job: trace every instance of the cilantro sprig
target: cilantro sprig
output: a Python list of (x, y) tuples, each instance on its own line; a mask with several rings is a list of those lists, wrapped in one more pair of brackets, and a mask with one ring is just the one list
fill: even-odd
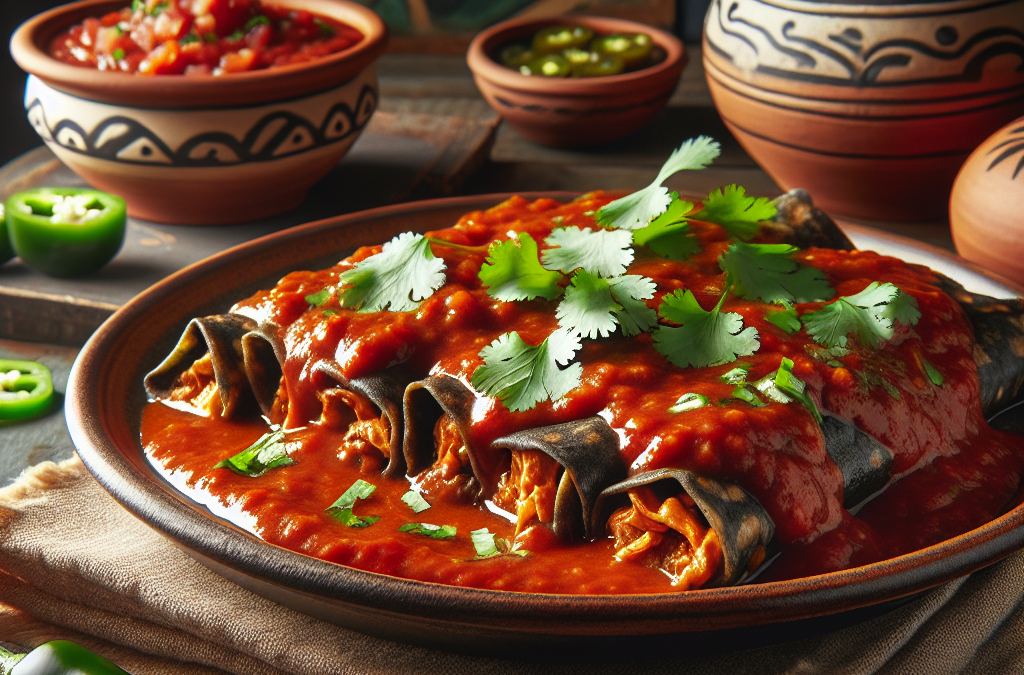
[(623, 275), (635, 256), (631, 247), (633, 236), (628, 230), (610, 230), (572, 227), (554, 229), (544, 242), (552, 248), (545, 250), (542, 256), (544, 268), (570, 273), (578, 269), (584, 269), (599, 277), (605, 278)]
[(383, 245), (381, 252), (362, 260), (340, 275), (342, 287), (338, 292), (338, 298), (344, 308), (357, 308), (361, 312), (376, 312), (388, 309), (399, 312), (416, 310), (420, 303), (445, 283), (445, 264), (443, 260), (434, 256), (430, 248), (430, 243), (423, 235), (406, 232), (399, 235)]
[(479, 392), (501, 399), (512, 412), (527, 410), (544, 400), (556, 401), (581, 384), (582, 364), (573, 363), (564, 368), (558, 366), (569, 364), (580, 347), (579, 337), (564, 329), (558, 329), (536, 346), (528, 344), (516, 332), (506, 333), (481, 350), (480, 355), (484, 363), (473, 372), (471, 379), (473, 385)]
[(915, 297), (900, 291), (894, 284), (873, 282), (861, 292), (851, 296), (842, 296), (815, 312), (806, 314), (801, 317), (805, 328), (815, 341), (828, 347), (846, 347), (849, 335), (854, 333), (863, 345), (876, 349), (881, 342), (891, 339), (894, 334), (894, 321), (909, 325), (916, 324), (920, 316)]
[(546, 269), (542, 266), (538, 257), (538, 244), (528, 233), (518, 233), (516, 238), (494, 244), (489, 248), (486, 263), (480, 268), (479, 277), (491, 296), (503, 301), (531, 300), (540, 297), (551, 301), (561, 295), (562, 289), (559, 284), (563, 277), (559, 272)]
[(649, 186), (609, 203), (597, 210), (595, 220), (598, 224), (617, 229), (636, 230), (646, 227), (653, 219), (666, 212), (672, 200), (668, 191), (661, 183), (679, 171), (703, 169), (719, 156), (721, 151), (719, 143), (706, 136), (700, 136), (685, 141), (670, 157), (662, 167), (654, 181)]
[(759, 222), (773, 218), (778, 213), (775, 204), (767, 198), (747, 197), (743, 186), (731, 185), (710, 193), (703, 203), (703, 208), (694, 218), (720, 225), (734, 237), (743, 240), (751, 238), (759, 232)]
[(795, 303), (813, 302), (830, 300), (836, 293), (821, 271), (815, 268), (797, 263), (791, 256), (800, 250), (788, 244), (752, 244), (738, 242), (731, 245), (719, 259), (720, 268), (726, 272), (731, 282), (732, 292), (739, 296), (768, 303), (786, 302)]
[(728, 292), (723, 292), (713, 309), (709, 311), (703, 310), (690, 290), (678, 290), (665, 296), (657, 312), (661, 318), (676, 323), (679, 327), (661, 326), (654, 332), (655, 348), (678, 367), (705, 367), (732, 362), (738, 357), (752, 354), (759, 348), (758, 333), (754, 327), (743, 328), (743, 317), (736, 313), (721, 311)]

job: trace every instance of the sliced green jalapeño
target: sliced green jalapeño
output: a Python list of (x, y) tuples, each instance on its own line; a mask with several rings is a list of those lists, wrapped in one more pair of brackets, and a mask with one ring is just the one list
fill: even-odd
[(96, 190), (77, 188), (38, 188), (12, 195), (6, 202), (6, 225), (13, 250), (25, 264), (45, 274), (56, 277), (79, 277), (97, 271), (113, 258), (120, 249), (124, 239), (126, 223), (126, 204), (122, 198)]
[(0, 675), (128, 675), (125, 671), (107, 659), (92, 652), (74, 643), (66, 641), (51, 641), (38, 647), (27, 654), (14, 654), (0, 646)]
[(33, 418), (48, 412), (53, 402), (53, 387), (51, 373), (47, 367), (38, 362), (0, 359), (0, 421), (12, 421)]

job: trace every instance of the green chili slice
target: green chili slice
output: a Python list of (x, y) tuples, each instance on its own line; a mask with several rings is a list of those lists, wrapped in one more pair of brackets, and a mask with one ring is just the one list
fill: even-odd
[(0, 646), (0, 675), (128, 675), (125, 671), (109, 660), (92, 652), (77, 644), (66, 641), (51, 641), (38, 647), (27, 654), (14, 654)]
[(31, 361), (11, 360), (0, 359), (0, 420), (8, 421), (27, 419), (39, 416), (49, 411), (53, 400), (53, 387), (51, 373), (47, 367), (39, 363)]

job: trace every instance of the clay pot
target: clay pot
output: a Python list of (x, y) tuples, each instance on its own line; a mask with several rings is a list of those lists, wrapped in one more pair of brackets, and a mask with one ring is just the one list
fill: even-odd
[(958, 168), (974, 148), (992, 132), (1024, 112), (1024, 13), (1019, 2), (992, 3), (987, 0), (950, 0), (929, 3), (851, 2), (818, 3), (805, 0), (713, 0), (705, 21), (703, 56), (710, 91), (725, 122), (747, 151), (783, 189), (806, 187), (821, 207), (837, 215), (872, 219), (907, 221), (941, 218)]
[(300, 204), (308, 188), (333, 167), (353, 143), (377, 107), (378, 89), (373, 63), (384, 49), (388, 30), (375, 13), (355, 3), (342, 0), (276, 0), (273, 4), (329, 16), (359, 29), (366, 37), (350, 49), (307, 63), (217, 77), (147, 76), (91, 69), (62, 63), (46, 54), (52, 36), (90, 16), (98, 16), (126, 5), (124, 0), (87, 0), (46, 11), (23, 24), (12, 37), (11, 52), (18, 64), (30, 74), (24, 98), (29, 121), (48, 147), (70, 168), (95, 187), (126, 198), (129, 214), (142, 219), (182, 224), (221, 224), (250, 220), (282, 212)]
[[(633, 133), (653, 118), (672, 95), (686, 62), (685, 48), (676, 37), (644, 24), (619, 19), (585, 16), (573, 16), (540, 20), (513, 20), (500, 23), (478, 34), (469, 47), (467, 61), (478, 87), (488, 102), (510, 126), (532, 141), (552, 147), (579, 147), (609, 142)], [(648, 68), (612, 76), (588, 78), (551, 78), (539, 76), (525, 76), (497, 61), (495, 57), (502, 46), (512, 41), (532, 35), (541, 28), (552, 25), (579, 25), (587, 27), (599, 34), (626, 33), (647, 33), (667, 55), (663, 61)]]
[(949, 213), (954, 243), (960, 255), (992, 271), (1024, 284), (1024, 116), (999, 130), (978, 147), (970, 156), (956, 177), (950, 200)]

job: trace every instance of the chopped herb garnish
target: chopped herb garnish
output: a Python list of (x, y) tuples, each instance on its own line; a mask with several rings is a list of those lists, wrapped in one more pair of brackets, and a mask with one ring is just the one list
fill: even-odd
[(779, 389), (775, 382), (775, 373), (771, 373), (752, 384), (756, 389), (767, 398), (772, 401), (785, 404), (791, 403), (794, 400), (788, 396)]
[(137, 11), (141, 9), (144, 9), (145, 5), (145, 0), (132, 0), (131, 6), (132, 12)]
[(732, 284), (732, 292), (739, 296), (770, 303), (779, 302), (815, 302), (828, 300), (835, 296), (835, 292), (821, 271), (815, 268), (797, 263), (791, 256), (800, 250), (787, 244), (750, 244), (739, 242), (730, 246), (719, 259), (720, 268), (727, 273)]
[(741, 367), (737, 367), (720, 376), (721, 381), (728, 384), (741, 384), (745, 382), (748, 374), (748, 369)]
[(112, 52), (112, 56), (115, 61), (119, 61), (125, 58), (125, 50), (121, 48), (117, 48)]
[(678, 399), (673, 406), (669, 407), (668, 412), (673, 413), (680, 413), (701, 408), (708, 405), (709, 401), (706, 396), (696, 393), (691, 392), (683, 395)]
[(406, 504), (414, 513), (419, 513), (432, 507), (423, 497), (420, 493), (414, 490), (408, 490), (401, 498), (402, 502)]
[(240, 475), (256, 478), (271, 469), (292, 465), (295, 463), (287, 453), (287, 448), (284, 442), (285, 432), (280, 429), (266, 434), (244, 450), (235, 455), (216, 464), (213, 468), (226, 468)]
[(237, 29), (225, 38), (229, 41), (235, 42), (240, 41), (246, 36), (242, 29)]
[(327, 302), (332, 296), (334, 289), (329, 287), (327, 287), (316, 293), (306, 295), (304, 299), (310, 305), (310, 309), (321, 306)]
[(153, 16), (158, 16), (164, 12), (170, 6), (170, 2), (158, 2), (148, 13)]
[(500, 554), (497, 544), (495, 540), (496, 535), (491, 532), (486, 528), (471, 531), (470, 535), (477, 557), (492, 557)]
[(537, 242), (528, 233), (518, 233), (517, 239), (494, 243), (488, 250), (487, 262), (480, 269), (479, 278), (492, 297), (505, 301), (529, 300), (541, 297), (547, 300), (553, 300), (562, 294), (562, 288), (558, 285), (564, 276), (558, 272), (546, 269), (540, 264)]
[(672, 363), (680, 367), (704, 367), (732, 362), (738, 357), (752, 354), (759, 348), (758, 333), (754, 327), (743, 328), (743, 317), (736, 313), (720, 312), (727, 293), (722, 295), (715, 307), (710, 311), (703, 310), (691, 292), (678, 290), (664, 297), (658, 311), (660, 317), (681, 325), (677, 327), (661, 326), (654, 332), (655, 348)]
[(933, 365), (923, 359), (921, 360), (926, 374), (931, 382), (936, 386), (942, 386), (944, 383), (944, 377)]
[(859, 293), (851, 296), (843, 296), (818, 311), (803, 315), (802, 319), (807, 332), (820, 344), (830, 347), (846, 347), (848, 334), (855, 333), (863, 345), (875, 348), (883, 341), (890, 339), (894, 335), (893, 320), (914, 324), (920, 316), (914, 297), (902, 293), (897, 287), (890, 283), (881, 284), (873, 282)]
[(270, 25), (270, 20), (267, 16), (261, 15), (257, 15), (248, 20), (243, 28), (247, 32), (249, 31), (258, 25)]
[(340, 281), (344, 286), (337, 294), (343, 307), (358, 308), (360, 312), (374, 312), (388, 309), (398, 312), (414, 310), (425, 299), (445, 283), (445, 262), (433, 255), (428, 241), (421, 235), (405, 232), (384, 244), (380, 253), (368, 257), (340, 275)]
[(760, 221), (768, 220), (776, 215), (777, 210), (773, 202), (766, 198), (747, 197), (744, 188), (736, 185), (731, 185), (710, 193), (703, 203), (703, 209), (694, 216), (696, 219), (721, 225), (730, 235), (739, 239), (748, 239), (758, 233)]
[(187, 34), (179, 39), (179, 44), (184, 45), (192, 43), (199, 42), (200, 38), (198, 34), (194, 31)]
[(720, 155), (720, 144), (705, 135), (688, 140), (675, 150), (659, 172), (654, 182), (647, 187), (603, 206), (595, 213), (595, 220), (599, 224), (619, 229), (636, 230), (646, 227), (653, 219), (666, 212), (672, 200), (667, 189), (662, 186), (663, 182), (678, 171), (703, 169)]
[(558, 329), (537, 346), (528, 345), (516, 332), (506, 333), (481, 350), (480, 355), (484, 363), (475, 370), (471, 378), (473, 386), (482, 393), (499, 398), (513, 412), (531, 409), (539, 402), (547, 400), (556, 401), (580, 384), (582, 364), (574, 363), (563, 369), (558, 367), (570, 362), (580, 347), (579, 338), (564, 329)]
[(740, 385), (733, 390), (732, 397), (736, 399), (744, 401), (756, 407), (763, 407), (767, 405), (752, 391), (744, 385)]
[(787, 358), (783, 358), (779, 368), (774, 377), (774, 384), (780, 390), (803, 404), (813, 416), (820, 426), (822, 420), (821, 415), (814, 401), (806, 391), (806, 384), (791, 373), (795, 362)]
[(454, 526), (446, 525), (440, 526), (427, 523), (404, 523), (397, 531), (424, 536), (438, 540), (445, 540), (455, 538), (458, 529)]
[(780, 310), (769, 310), (764, 317), (767, 321), (775, 325), (787, 333), (792, 334), (798, 332), (801, 328), (801, 324), (795, 307), (791, 304), (783, 302)]
[(318, 18), (314, 18), (314, 22), (318, 27), (324, 36), (331, 36), (335, 34), (335, 29), (322, 19)]
[(324, 310), (322, 313), (322, 317), (327, 318), (328, 318), (337, 314), (337, 311), (329, 309), (328, 310)]
[(202, 40), (207, 43), (215, 43), (218, 39), (216, 33), (211, 31), (206, 33), (202, 34)]
[(583, 269), (596, 276), (605, 278), (623, 275), (635, 256), (632, 249), (632, 233), (626, 230), (582, 229), (574, 226), (556, 229), (545, 239), (545, 243), (552, 247), (543, 252), (542, 259), (544, 268), (570, 273), (578, 269)]
[(326, 511), (333, 519), (346, 526), (357, 528), (364, 528), (375, 523), (381, 519), (377, 516), (369, 516), (361, 517), (354, 514), (352, 510), (357, 501), (369, 498), (376, 491), (376, 486), (361, 479), (357, 479)]

